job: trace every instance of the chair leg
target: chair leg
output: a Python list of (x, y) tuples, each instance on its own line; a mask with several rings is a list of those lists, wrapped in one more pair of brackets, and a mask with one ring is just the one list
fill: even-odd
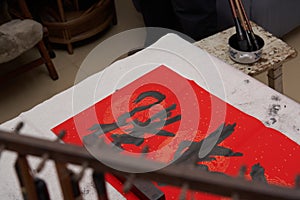
[(115, 0), (112, 0), (113, 8), (113, 18), (112, 23), (113, 25), (117, 25), (118, 22), (117, 17), (116, 9), (115, 4)]
[(47, 28), (45, 27), (43, 27), (43, 34), (44, 32), (43, 36), (43, 40), (46, 48), (51, 59), (55, 58), (56, 56), (55, 52), (53, 50), (51, 44), (50, 46), (49, 37), (49, 33)]
[(50, 77), (54, 80), (57, 80), (58, 79), (58, 75), (55, 68), (53, 63), (51, 59), (47, 50), (43, 41), (40, 41), (37, 45), (37, 46), (42, 57), (44, 58), (46, 67), (47, 67)]
[(69, 30), (65, 29), (63, 35), (64, 33), (64, 40), (65, 40), (67, 41), (66, 46), (67, 44), (67, 49), (69, 54), (73, 54), (74, 52), (73, 53), (73, 48), (72, 44), (70, 40), (71, 40), (71, 34)]
[(70, 43), (67, 44), (67, 49), (69, 54), (73, 54), (74, 53), (72, 44)]

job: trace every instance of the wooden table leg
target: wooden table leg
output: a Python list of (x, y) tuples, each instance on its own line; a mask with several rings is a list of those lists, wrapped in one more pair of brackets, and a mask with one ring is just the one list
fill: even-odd
[(273, 68), (268, 71), (268, 83), (270, 87), (281, 93), (283, 93), (283, 89), (282, 72), (282, 64), (280, 65), (274, 66)]

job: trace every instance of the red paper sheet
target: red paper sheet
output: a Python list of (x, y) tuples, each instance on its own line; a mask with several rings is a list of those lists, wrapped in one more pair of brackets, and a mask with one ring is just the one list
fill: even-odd
[[(229, 175), (236, 176), (243, 165), (247, 166), (246, 179), (261, 179), (273, 184), (288, 186), (293, 186), (295, 177), (300, 171), (300, 146), (278, 131), (266, 127), (258, 120), (244, 113), (211, 94), (192, 81), (184, 78), (165, 66), (160, 66), (83, 111), (72, 118), (68, 119), (51, 130), (56, 134), (65, 129), (67, 134), (63, 141), (67, 143), (82, 145), (81, 138), (99, 131), (96, 126), (110, 125), (124, 117), (124, 113), (131, 112), (132, 116), (125, 119), (126, 123), (118, 125), (120, 126), (105, 133), (100, 133), (98, 137), (105, 137), (127, 151), (138, 153), (147, 146), (150, 152), (156, 151), (158, 152), (147, 156), (150, 158), (167, 163), (173, 160), (174, 156), (188, 152), (189, 146), (184, 149), (184, 144), (188, 141), (201, 146), (205, 138), (212, 136), (219, 127), (230, 130), (223, 133), (221, 138), (206, 157), (202, 158), (198, 163), (199, 167), (205, 168), (213, 173), (217, 172)], [(166, 199), (177, 199), (180, 193), (180, 189), (166, 185), (153, 183), (166, 194)], [(152, 116), (152, 126), (146, 130), (133, 131), (132, 121), (146, 124)], [(112, 176), (108, 174), (107, 179), (118, 191), (122, 191), (122, 183)], [(125, 137), (124, 142), (131, 134), (138, 134), (138, 140), (133, 140), (135, 144), (123, 144), (116, 140)], [(214, 199), (222, 199), (222, 197), (196, 192), (192, 192), (195, 198)], [(132, 193), (122, 194), (128, 199), (139, 199)], [(168, 125), (160, 125), (161, 120), (166, 120)], [(158, 115), (165, 110), (167, 115)], [(192, 196), (188, 192), (188, 197)], [(223, 151), (227, 152), (225, 156)], [(182, 150), (177, 150), (182, 147)]]

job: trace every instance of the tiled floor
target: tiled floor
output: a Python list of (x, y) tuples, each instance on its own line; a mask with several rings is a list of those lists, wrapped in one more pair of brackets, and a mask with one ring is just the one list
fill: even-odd
[[(15, 117), (22, 112), (30, 109), (36, 105), (46, 100), (56, 94), (72, 86), (74, 83), (76, 76), (82, 79), (93, 73), (92, 71), (79, 68), (82, 62), (87, 55), (93, 48), (104, 40), (120, 32), (131, 29), (143, 26), (143, 21), (141, 15), (136, 12), (130, 0), (115, 0), (117, 9), (118, 19), (118, 25), (114, 26), (104, 33), (82, 45), (76, 47), (73, 55), (69, 55), (65, 50), (55, 50), (57, 57), (53, 60), (60, 77), (60, 79), (56, 81), (52, 81), (48, 75), (45, 67), (40, 67), (30, 71), (20, 76), (1, 86), (0, 103), (0, 123)], [(300, 74), (300, 55), (298, 57), (287, 62), (284, 66), (284, 93), (288, 96), (297, 101), (300, 102), (300, 94), (299, 90), (300, 80), (298, 77)], [(300, 52), (300, 28), (287, 35), (284, 39), (286, 41)], [(102, 61), (95, 70), (99, 71), (107, 66), (111, 63), (112, 59), (108, 59), (103, 53), (102, 57), (103, 57)], [(263, 74), (256, 77), (258, 79), (266, 83), (267, 81), (266, 74)], [(109, 51), (114, 51), (113, 45)]]

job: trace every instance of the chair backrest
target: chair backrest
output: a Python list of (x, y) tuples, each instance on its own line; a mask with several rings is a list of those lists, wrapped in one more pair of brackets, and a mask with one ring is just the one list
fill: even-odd
[(12, 19), (8, 11), (8, 5), (7, 0), (0, 0), (0, 25), (9, 21)]

